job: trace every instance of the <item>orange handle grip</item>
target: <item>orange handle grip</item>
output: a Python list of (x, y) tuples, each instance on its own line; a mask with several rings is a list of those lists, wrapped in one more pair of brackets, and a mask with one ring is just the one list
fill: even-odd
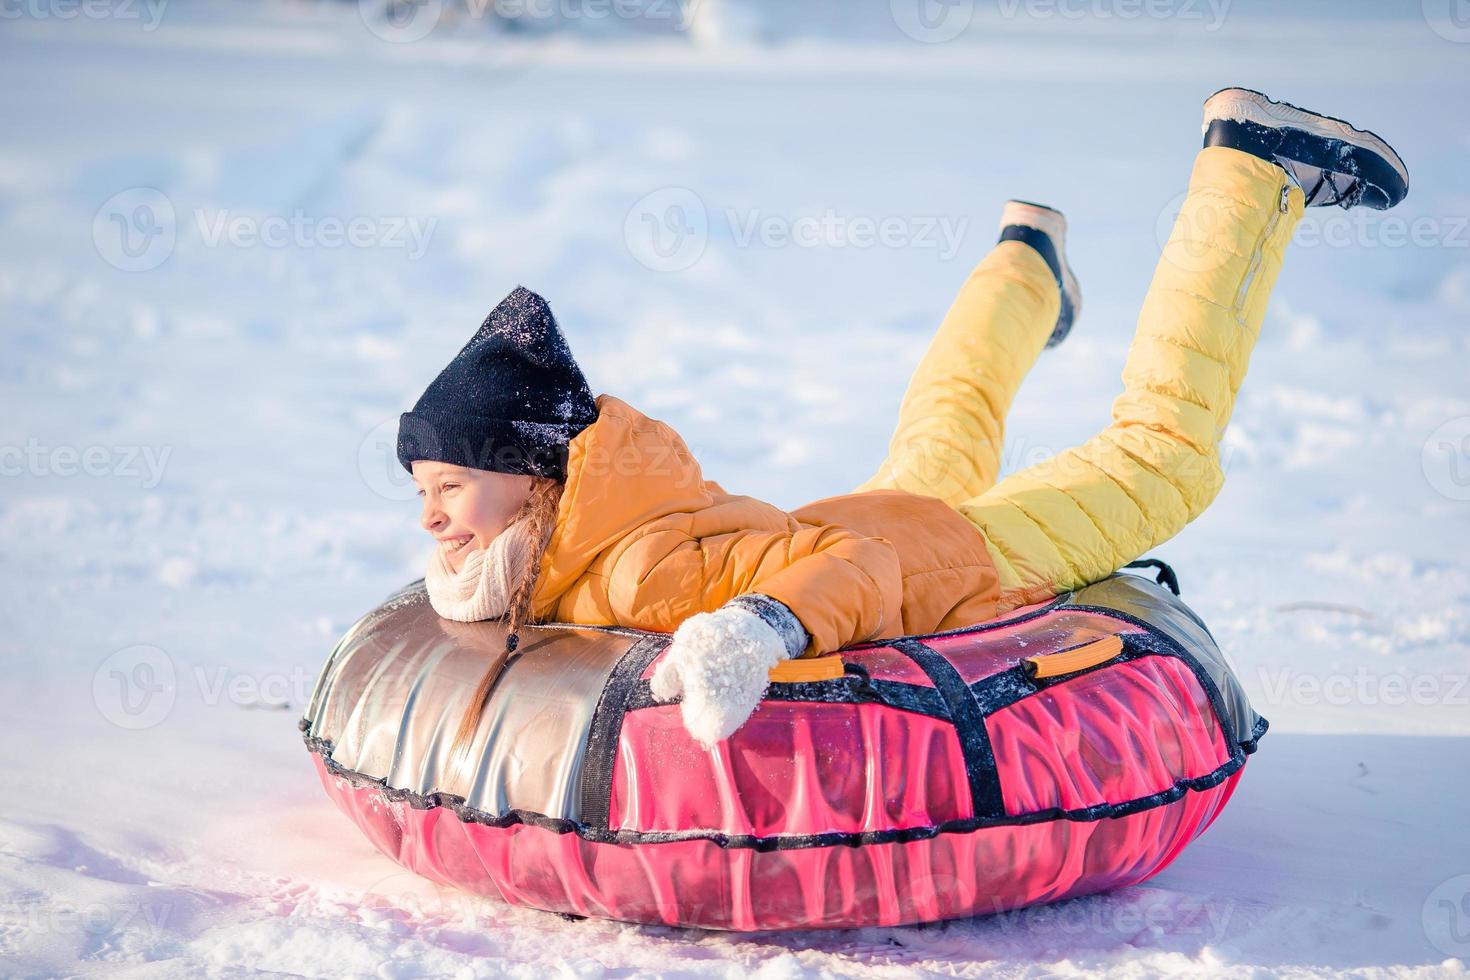
[(1123, 651), (1122, 639), (1114, 634), (1062, 651), (1025, 658), (1022, 662), (1028, 675), (1036, 680), (1079, 671), (1102, 663), (1117, 656)]
[(839, 679), (845, 674), (841, 655), (833, 654), (821, 657), (793, 659), (780, 662), (769, 671), (769, 680), (774, 683), (793, 683), (822, 681)]

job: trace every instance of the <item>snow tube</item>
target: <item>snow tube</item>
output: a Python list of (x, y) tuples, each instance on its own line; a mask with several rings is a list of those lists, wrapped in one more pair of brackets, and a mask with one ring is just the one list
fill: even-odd
[[(1166, 866), (1219, 815), (1265, 728), (1202, 622), (1172, 594), (1138, 575), (1123, 575), (971, 628), (860, 645), (776, 669), (767, 697), (744, 727), (710, 751), (686, 736), (676, 705), (653, 698), (647, 681), (670, 636), (616, 628), (545, 625), (525, 630), (518, 651), (504, 660), (501, 623), (454, 624), (435, 615), (419, 582), (404, 588), (353, 626), (332, 652), (300, 725), (327, 793), (380, 850), (407, 868), (436, 881), (517, 904), (572, 915), (733, 930), (892, 925), (975, 915), (1110, 890), (1145, 880)], [(469, 751), (451, 760), (448, 750), (472, 692), (491, 668), (499, 671)]]

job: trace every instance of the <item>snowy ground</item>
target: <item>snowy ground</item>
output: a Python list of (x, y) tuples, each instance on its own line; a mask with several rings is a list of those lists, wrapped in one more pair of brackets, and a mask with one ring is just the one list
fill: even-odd
[[(355, 5), (16, 0), (0, 5), (0, 623), (0, 779), (0, 974), (600, 976), (1001, 975), (1463, 975), (1470, 960), (1470, 556), (1470, 227), (1469, 28), (1443, 3), (1009, 1), (932, 7), (926, 22), (908, 2), (706, 5), (688, 29), (583, 19), (560, 31), (498, 30), (476, 19), (410, 44), (367, 31)], [(1210, 620), (1271, 727), (1230, 808), (1200, 841), (1147, 886), (1047, 909), (921, 928), (744, 937), (563, 920), (437, 891), (389, 864), (333, 810), (316, 784), (294, 726), (318, 666), (345, 626), (419, 571), (428, 551), (411, 494), (390, 458), (393, 422), (499, 298), (520, 282), (548, 295), (593, 383), (676, 425), (721, 483), (789, 507), (852, 487), (878, 464), (907, 375), (1010, 195), (1064, 207), (1087, 310), (1068, 344), (1047, 354), (1018, 401), (1010, 434), (1012, 468), (1084, 438), (1104, 422), (1138, 306), (1197, 144), (1200, 100), (1228, 83), (1245, 83), (1379, 130), (1413, 170), (1410, 199), (1389, 215), (1313, 214), (1288, 260), (1229, 438), (1228, 485), (1212, 511), (1158, 553), (1179, 567), (1187, 598)], [(860, 238), (887, 219), (885, 243)]]

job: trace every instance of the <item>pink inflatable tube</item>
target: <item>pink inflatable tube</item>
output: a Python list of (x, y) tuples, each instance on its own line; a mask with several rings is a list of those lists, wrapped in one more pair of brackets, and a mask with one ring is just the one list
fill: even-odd
[[(380, 850), (407, 868), (436, 881), (517, 904), (573, 915), (738, 930), (891, 925), (981, 914), (1110, 890), (1145, 880), (1166, 866), (1219, 815), (1265, 728), (1201, 621), (1173, 595), (1137, 575), (1120, 575), (1053, 601), (966, 629), (845, 648), (823, 679), (776, 680), (749, 723), (711, 751), (698, 746), (681, 728), (678, 704), (657, 701), (647, 685), (669, 636), (628, 630), (552, 625), (528, 629), (516, 654), (503, 661), (500, 623), (456, 624), (434, 615), (419, 582), (398, 593), (348, 631), (324, 668), (301, 726), (326, 792)], [(499, 672), (469, 751), (451, 760), (448, 749), (471, 694), (488, 669)]]

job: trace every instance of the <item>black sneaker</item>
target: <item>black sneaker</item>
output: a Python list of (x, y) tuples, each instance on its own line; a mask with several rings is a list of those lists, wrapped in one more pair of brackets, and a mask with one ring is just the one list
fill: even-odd
[(1066, 221), (1061, 212), (1045, 206), (1013, 199), (1006, 202), (1002, 211), (998, 241), (1017, 240), (1031, 246), (1046, 262), (1055, 277), (1061, 292), (1061, 306), (1057, 321), (1045, 347), (1054, 347), (1065, 338), (1080, 313), (1082, 300), (1079, 286), (1065, 258)]
[(1376, 134), (1358, 129), (1344, 121), (1271, 99), (1258, 91), (1242, 88), (1226, 88), (1215, 93), (1204, 103), (1203, 146), (1230, 146), (1277, 164), (1287, 171), (1303, 190), (1307, 207), (1336, 205), (1346, 209), (1360, 205), (1383, 211), (1399, 203), (1407, 194), (1409, 179), (1407, 169), (1398, 154)]

